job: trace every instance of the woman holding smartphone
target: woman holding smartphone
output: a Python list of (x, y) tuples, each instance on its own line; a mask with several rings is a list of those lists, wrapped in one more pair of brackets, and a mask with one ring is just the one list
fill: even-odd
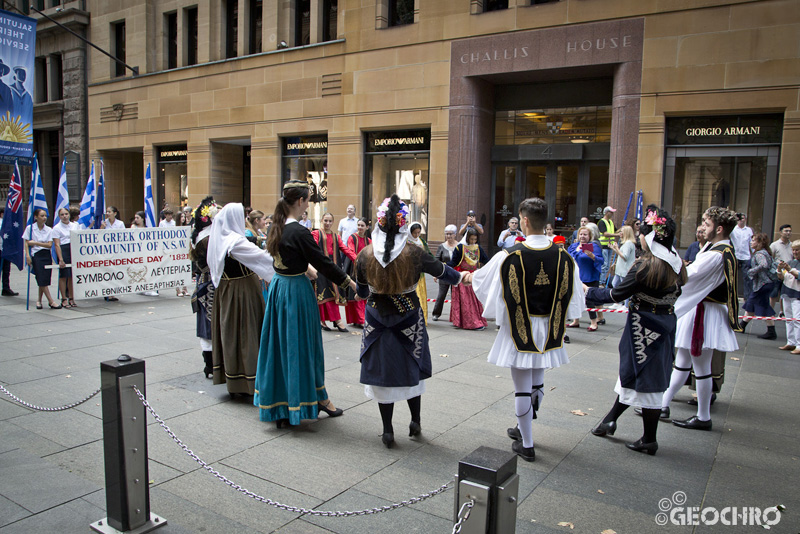
[[(603, 263), (602, 249), (598, 244), (592, 241), (592, 233), (590, 228), (583, 226), (578, 231), (578, 241), (569, 246), (568, 251), (574, 258), (579, 268), (580, 278), (583, 283), (589, 287), (598, 287)], [(596, 312), (590, 311), (589, 315), (591, 323), (587, 330), (593, 333), (598, 328)], [(578, 327), (579, 323), (575, 322), (567, 325), (567, 327)]]

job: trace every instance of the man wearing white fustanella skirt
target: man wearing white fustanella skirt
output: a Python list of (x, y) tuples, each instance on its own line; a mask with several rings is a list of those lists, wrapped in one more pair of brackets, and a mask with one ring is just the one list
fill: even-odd
[(662, 398), (662, 418), (669, 418), (669, 404), (676, 393), (685, 384), (690, 371), (694, 370), (697, 394), (697, 414), (686, 420), (673, 420), (673, 424), (682, 428), (705, 430), (711, 430), (710, 404), (712, 395), (712, 357), (715, 349), (722, 352), (738, 351), (738, 344), (733, 331), (742, 331), (738, 321), (737, 274), (737, 260), (729, 237), (737, 222), (736, 213), (729, 209), (718, 207), (711, 207), (704, 212), (702, 225), (707, 243), (697, 255), (695, 261), (687, 267), (688, 279), (675, 305), (675, 314), (678, 318), (676, 329), (676, 356), (669, 387)]
[(583, 288), (575, 262), (564, 249), (552, 243), (544, 233), (548, 209), (546, 202), (538, 197), (523, 200), (519, 208), (520, 229), (527, 236), (525, 240), (496, 254), (487, 265), (476, 271), (471, 278), (475, 293), (484, 306), (483, 318), (495, 319), (500, 329), (488, 357), (488, 361), (500, 367), (510, 368), (515, 390), (515, 411), (518, 427), (508, 429), (508, 434), (514, 441), (512, 448), (523, 460), (534, 461), (535, 456), (532, 426), (543, 397), (544, 370), (568, 363), (569, 359), (564, 344), (565, 321), (580, 318), (585, 307)]

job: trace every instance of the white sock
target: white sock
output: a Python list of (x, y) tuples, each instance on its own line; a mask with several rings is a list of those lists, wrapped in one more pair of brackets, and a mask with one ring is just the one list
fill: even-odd
[[(669, 386), (662, 398), (662, 408), (668, 408), (671, 401), (676, 393), (684, 386), (689, 375), (692, 364), (692, 358), (688, 349), (679, 348), (676, 353), (675, 366), (672, 371)], [(688, 370), (679, 370), (679, 368), (684, 369)]]
[(532, 402), (531, 391), (533, 382), (532, 371), (528, 369), (511, 368), (511, 374), (516, 392), (524, 396), (515, 396), (515, 412), (520, 433), (522, 437), (523, 446), (527, 448), (533, 447), (532, 428)]

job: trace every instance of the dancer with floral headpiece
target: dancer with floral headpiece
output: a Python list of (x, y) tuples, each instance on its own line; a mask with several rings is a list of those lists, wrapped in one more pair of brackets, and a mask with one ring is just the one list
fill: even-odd
[(619, 344), (620, 361), (618, 378), (615, 388), (617, 398), (611, 410), (591, 432), (597, 436), (614, 435), (620, 415), (631, 405), (639, 406), (642, 410), (644, 433), (638, 441), (626, 445), (630, 449), (654, 455), (658, 448), (656, 437), (663, 392), (668, 388), (677, 320), (675, 314), (674, 305), (681, 293), (681, 287), (686, 281), (686, 270), (682, 260), (673, 246), (676, 224), (666, 211), (650, 204), (644, 223), (641, 227), (640, 242), (645, 252), (630, 268), (624, 278), (613, 289), (587, 288), (587, 299), (599, 303), (629, 301), (627, 322)]
[(268, 288), (266, 300), (267, 311), (262, 326), (254, 404), (259, 407), (260, 420), (275, 421), (278, 429), (301, 424), (302, 419), (316, 419), (320, 410), (332, 417), (341, 416), (344, 411), (335, 407), (328, 397), (324, 379), (325, 370), (319, 310), (315, 293), (309, 278), (316, 277), (317, 269), (341, 289), (349, 287), (355, 291), (355, 283), (319, 247), (308, 229), (297, 221), (308, 208), (310, 191), (307, 182), (293, 180), (284, 184), (282, 196), (276, 207), (272, 225), (267, 240), (267, 251), (274, 257), (275, 274)]
[(409, 232), (408, 218), (409, 210), (396, 194), (382, 203), (377, 212), (377, 223), (372, 234), (373, 242), (361, 251), (357, 259), (356, 273), (359, 298), (368, 298), (361, 350), (361, 383), (365, 385), (366, 396), (377, 401), (383, 424), (382, 442), (390, 449), (395, 444), (392, 417), (395, 402), (406, 400), (411, 412), (409, 435), (413, 437), (421, 433), (421, 395), (425, 390), (424, 380), (432, 375), (432, 366), (426, 325), (416, 290), (422, 272), (437, 277), (441, 282), (453, 285), (459, 284), (465, 273), (460, 273), (437, 260), (418, 246), (406, 246)]
[(196, 287), (191, 299), (192, 308), (196, 316), (196, 335), (199, 339), (203, 358), (205, 363), (204, 372), (206, 378), (210, 378), (213, 372), (212, 345), (212, 335), (211, 322), (215, 287), (212, 283), (207, 258), (208, 245), (213, 219), (219, 210), (213, 198), (209, 195), (192, 211), (192, 219), (193, 231), (191, 235), (191, 245), (190, 258), (193, 262), (196, 275)]

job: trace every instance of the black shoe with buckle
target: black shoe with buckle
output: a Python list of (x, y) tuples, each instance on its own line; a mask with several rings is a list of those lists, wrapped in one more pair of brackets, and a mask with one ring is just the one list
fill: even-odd
[(658, 448), (658, 442), (644, 443), (641, 438), (635, 442), (626, 444), (627, 448), (635, 451), (648, 453), (646, 454), (650, 455), (655, 455)]
[(522, 441), (514, 441), (512, 444), (512, 450), (525, 461), (531, 462), (535, 461), (535, 451), (534, 447), (525, 448)]

